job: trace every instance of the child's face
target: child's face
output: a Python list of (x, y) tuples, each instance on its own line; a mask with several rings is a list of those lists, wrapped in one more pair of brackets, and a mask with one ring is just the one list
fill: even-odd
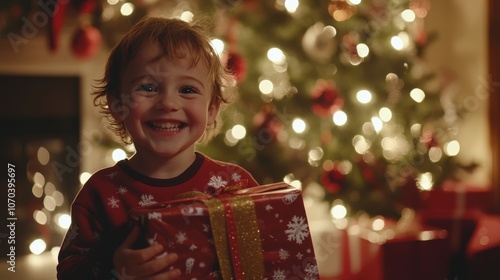
[(121, 92), (123, 108), (122, 117), (126, 128), (132, 139), (138, 154), (143, 152), (164, 157), (172, 157), (183, 152), (193, 153), (196, 142), (200, 139), (209, 124), (213, 124), (218, 112), (218, 104), (210, 104), (213, 93), (212, 83), (209, 79), (208, 68), (201, 62), (191, 68), (191, 55), (187, 52), (184, 58), (172, 61), (164, 57), (156, 59), (160, 53), (159, 45), (155, 44), (146, 44), (123, 72), (123, 78), (121, 82)]

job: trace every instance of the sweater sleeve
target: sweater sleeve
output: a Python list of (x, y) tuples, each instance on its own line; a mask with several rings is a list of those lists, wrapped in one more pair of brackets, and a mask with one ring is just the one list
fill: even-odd
[(113, 279), (112, 262), (112, 257), (113, 251), (103, 235), (103, 227), (100, 221), (93, 215), (86, 208), (79, 204), (73, 204), (72, 209), (72, 223), (66, 235), (61, 248), (58, 259), (57, 274), (57, 279), (69, 279), (73, 280), (80, 279)]

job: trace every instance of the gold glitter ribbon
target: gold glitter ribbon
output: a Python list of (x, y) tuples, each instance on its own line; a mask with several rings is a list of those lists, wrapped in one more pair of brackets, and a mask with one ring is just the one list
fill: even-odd
[(209, 214), (210, 223), (217, 255), (222, 276), (224, 280), (234, 279), (233, 277), (234, 273), (230, 256), (232, 255), (229, 248), (228, 239), (225, 221), (225, 208), (221, 201), (217, 199), (210, 199), (201, 201), (207, 206)]
[[(234, 227), (228, 226), (229, 230), (233, 232), (228, 233), (234, 265), (236, 267), (235, 272), (237, 279), (256, 280), (261, 280), (264, 276), (264, 266), (263, 251), (260, 236), (260, 231), (257, 223), (257, 219), (254, 202), (252, 198), (248, 196), (238, 196), (229, 198), (229, 204), (233, 217), (227, 217), (226, 223)], [(229, 212), (226, 206), (226, 215)]]

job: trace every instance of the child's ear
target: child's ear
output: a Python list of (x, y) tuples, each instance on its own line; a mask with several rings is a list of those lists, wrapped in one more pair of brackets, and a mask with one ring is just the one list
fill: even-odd
[(210, 126), (214, 124), (217, 118), (220, 108), (220, 100), (216, 99), (214, 99), (209, 106), (208, 111), (208, 125)]
[(109, 94), (106, 97), (110, 113), (113, 117), (114, 119), (118, 121), (122, 121), (123, 119), (123, 111), (124, 111), (122, 107), (121, 100), (113, 95)]

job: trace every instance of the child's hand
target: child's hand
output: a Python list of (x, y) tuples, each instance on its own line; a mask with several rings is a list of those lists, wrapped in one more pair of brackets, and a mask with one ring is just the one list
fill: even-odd
[(142, 249), (137, 250), (131, 248), (139, 234), (139, 227), (135, 227), (120, 247), (115, 252), (113, 261), (116, 273), (120, 278), (125, 279), (141, 279), (155, 280), (158, 279), (177, 279), (181, 274), (180, 269), (164, 270), (169, 266), (173, 264), (178, 258), (177, 254), (173, 253), (162, 255), (164, 253), (163, 246), (158, 244)]

